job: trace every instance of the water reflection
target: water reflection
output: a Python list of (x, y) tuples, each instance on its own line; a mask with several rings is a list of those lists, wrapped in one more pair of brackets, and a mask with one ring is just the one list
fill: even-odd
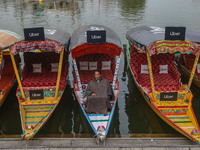
[(119, 6), (121, 9), (121, 15), (129, 21), (134, 21), (132, 22), (136, 23), (143, 19), (144, 15), (146, 0), (119, 0)]
[(148, 134), (155, 133), (178, 133), (168, 125), (161, 119), (156, 115), (144, 99), (134, 82), (131, 72), (128, 69), (128, 86), (129, 94), (127, 95), (126, 104), (126, 112), (128, 116), (129, 120), (129, 133), (150, 133)]
[(18, 134), (19, 136), (22, 133), (21, 126), (19, 111), (19, 107), (17, 99), (15, 95), (17, 87), (16, 83), (15, 86), (12, 88), (11, 93), (0, 109), (0, 135)]

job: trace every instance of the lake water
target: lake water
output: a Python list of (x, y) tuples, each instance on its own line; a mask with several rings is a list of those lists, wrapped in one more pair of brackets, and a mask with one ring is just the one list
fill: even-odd
[[(39, 0), (0, 0), (0, 29), (5, 29), (13, 31), (21, 35), (23, 34), (23, 29), (29, 27), (59, 28), (68, 32), (71, 33), (81, 25), (94, 24), (99, 24), (107, 26), (113, 29), (120, 37), (124, 45), (127, 42), (125, 36), (126, 31), (134, 27), (143, 25), (160, 27), (171, 26), (184, 26), (191, 29), (200, 30), (200, 0), (115, 0), (44, 0), (40, 3)], [(123, 55), (121, 62), (119, 74), (120, 92), (116, 109), (111, 128), (110, 129), (109, 136), (115, 137), (126, 136), (131, 137), (137, 134), (148, 136), (148, 135), (159, 134), (171, 134), (180, 135), (158, 117), (149, 107), (139, 92), (133, 80)], [(61, 101), (52, 116), (41, 130), (39, 131), (38, 136), (59, 137), (90, 137), (94, 134), (82, 113), (74, 95), (72, 85), (73, 78), (72, 73), (72, 64), (70, 59), (69, 83)], [(15, 94), (17, 86), (15, 86), (8, 98), (0, 110), (0, 134), (3, 138), (4, 135), (13, 137), (22, 133), (19, 112), (19, 106)], [(200, 97), (198, 93), (200, 89), (193, 85), (191, 89), (194, 95), (193, 106), (197, 118), (200, 122)], [(187, 80), (183, 78), (183, 82), (187, 84)]]

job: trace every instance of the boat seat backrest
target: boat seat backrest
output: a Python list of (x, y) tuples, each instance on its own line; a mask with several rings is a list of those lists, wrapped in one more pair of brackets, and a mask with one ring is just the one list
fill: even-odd
[[(196, 57), (192, 54), (187, 54), (189, 55), (184, 55), (184, 59), (186, 68), (191, 71), (193, 67), (195, 58)], [(200, 61), (200, 59), (199, 61), (198, 64)]]
[(141, 69), (141, 65), (147, 65), (147, 61), (146, 54), (144, 53), (131, 52), (131, 59), (132, 57), (131, 62), (132, 66), (133, 65), (134, 69), (138, 75), (139, 73), (140, 75)]
[[(27, 75), (28, 74), (33, 72), (33, 65), (31, 64), (36, 64), (41, 63), (42, 65), (42, 73), (50, 73), (51, 71), (51, 63), (59, 63), (60, 56), (61, 55), (53, 52), (49, 52), (47, 53), (24, 53), (24, 57), (25, 67), (23, 69), (22, 74), (23, 80)], [(62, 70), (62, 75), (63, 73), (65, 77), (68, 73), (68, 63), (66, 58), (65, 60), (65, 55), (67, 55), (68, 54), (64, 54)]]
[(115, 56), (104, 54), (89, 54), (87, 55), (86, 55), (76, 58), (76, 62), (78, 67), (78, 69), (80, 69), (80, 65), (79, 62), (82, 61), (93, 62), (97, 62), (97, 68), (101, 70), (102, 66), (102, 61), (111, 61), (111, 69), (113, 73), (115, 69)]
[[(159, 72), (159, 65), (168, 65), (168, 67), (169, 73), (172, 69), (170, 68), (175, 68), (174, 65), (174, 55), (170, 54), (157, 54), (159, 55), (154, 55), (151, 57), (152, 69), (154, 74), (160, 73)], [(130, 54), (132, 59), (131, 60), (131, 64), (138, 75), (139, 73), (140, 75), (141, 69), (141, 65), (148, 65), (147, 60), (146, 54), (144, 53), (131, 52), (131, 54)]]
[(33, 67), (32, 64), (37, 64), (41, 63), (42, 65), (42, 69), (43, 67), (43, 63), (44, 57), (43, 53), (24, 53), (24, 59), (25, 67), (26, 67), (28, 72), (32, 72), (33, 71)]
[(173, 67), (174, 68), (175, 68), (174, 63), (174, 55), (170, 54), (166, 53), (168, 54), (162, 54), (154, 55), (150, 58), (153, 58), (151, 59), (152, 63), (152, 69), (154, 74), (159, 74), (160, 70), (159, 65), (168, 65), (168, 72), (169, 74)]

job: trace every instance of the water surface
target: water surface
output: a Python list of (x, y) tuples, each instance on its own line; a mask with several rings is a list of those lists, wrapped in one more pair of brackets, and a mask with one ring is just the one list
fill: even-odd
[[(94, 24), (99, 24), (107, 26), (113, 29), (120, 37), (124, 45), (127, 42), (125, 36), (126, 31), (134, 27), (143, 25), (160, 27), (171, 26), (184, 26), (191, 29), (200, 30), (200, 0), (114, 0), (44, 0), (40, 2), (37, 0), (0, 0), (0, 28), (10, 30), (22, 35), (23, 35), (23, 29), (29, 27), (59, 28), (68, 32), (71, 33), (81, 25)], [(127, 67), (127, 64), (123, 54), (122, 56), (119, 74), (120, 92), (116, 109), (112, 124), (110, 130), (109, 135), (114, 137), (127, 136), (138, 134), (179, 134), (169, 126), (154, 113), (147, 104), (139, 92)], [(73, 92), (72, 82), (73, 80), (71, 59), (69, 59), (70, 64), (69, 83), (63, 96), (59, 104), (54, 113), (42, 129), (39, 131), (38, 136), (59, 137), (89, 137), (93, 136), (93, 133), (82, 113)], [(16, 84), (10, 95), (0, 110), (0, 135), (19, 135), (22, 133), (19, 113), (19, 106), (15, 94), (17, 86)], [(198, 120), (200, 117), (200, 98), (198, 93), (200, 89), (193, 85), (192, 86), (192, 91), (194, 94), (193, 107)], [(187, 84), (187, 79), (183, 78), (183, 82)]]

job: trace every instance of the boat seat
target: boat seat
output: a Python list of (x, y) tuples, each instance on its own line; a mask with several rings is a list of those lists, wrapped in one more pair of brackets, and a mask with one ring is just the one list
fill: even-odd
[[(31, 73), (33, 74), (28, 74), (26, 78), (23, 80), (22, 81), (22, 86), (25, 87), (33, 87), (50, 86), (56, 86), (57, 80), (57, 73)], [(65, 88), (66, 82), (66, 78), (63, 76), (61, 76), (60, 83), (60, 90), (63, 90)]]
[[(190, 71), (192, 71), (193, 65), (194, 65), (195, 57), (193, 54), (188, 54), (190, 55), (184, 55), (184, 59), (186, 68)], [(195, 74), (200, 81), (200, 73), (197, 73), (197, 68), (195, 71)], [(198, 62), (199, 65), (200, 61), (200, 59)]]
[[(4, 57), (4, 65), (3, 69), (1, 73), (0, 84), (0, 90), (2, 90), (2, 94), (4, 94), (7, 90), (8, 88), (12, 86), (15, 78), (15, 75), (13, 67), (12, 62), (9, 55), (2, 56)], [(19, 55), (16, 55), (15, 58), (17, 66), (18, 66), (18, 64), (20, 60)]]
[[(57, 80), (57, 76), (58, 72), (51, 72), (51, 63), (58, 63), (59, 61), (59, 54), (55, 53), (31, 53), (33, 54), (27, 53), (24, 58), (25, 62), (25, 65), (22, 72), (22, 86), (25, 87), (37, 87), (52, 86), (56, 86)], [(66, 80), (68, 73), (68, 63), (66, 60), (68, 59), (63, 59), (63, 63), (61, 75), (60, 84), (60, 90), (64, 90), (66, 84)], [(40, 73), (35, 73), (31, 72), (33, 71), (32, 63), (33, 65), (35, 63), (41, 63), (42, 65), (42, 72)]]
[[(112, 83), (114, 77), (115, 65), (115, 56), (104, 54), (88, 54), (90, 55), (86, 55), (76, 58), (76, 61), (79, 72), (79, 76), (80, 76), (81, 83), (87, 83), (93, 79), (94, 77), (94, 70), (80, 70), (80, 66), (79, 62), (82, 61), (93, 62), (97, 62), (97, 68), (101, 70), (101, 73), (102, 71), (102, 77), (106, 79), (111, 83)], [(102, 61), (111, 61), (111, 70), (102, 70), (101, 69), (102, 67)], [(74, 70), (73, 73), (75, 78), (75, 82), (77, 83), (77, 79)]]
[[(174, 56), (169, 54), (162, 54), (162, 56), (160, 55), (156, 55), (152, 56), (152, 66), (154, 81), (154, 83), (156, 91), (175, 91), (179, 90), (180, 86), (180, 82), (179, 81), (180, 77), (180, 73), (178, 72), (174, 66)], [(136, 81), (148, 92), (151, 92), (151, 85), (150, 78), (149, 74), (141, 74), (141, 65), (147, 65), (146, 54), (138, 53), (134, 52), (132, 53), (131, 54), (131, 68), (135, 77)], [(167, 64), (168, 66), (168, 73), (166, 74), (159, 74), (159, 65), (165, 65)]]
[[(186, 68), (190, 71), (192, 70), (194, 64), (195, 56), (192, 54), (187, 54), (189, 55), (184, 55), (184, 59)], [(200, 62), (199, 60), (198, 64)]]

